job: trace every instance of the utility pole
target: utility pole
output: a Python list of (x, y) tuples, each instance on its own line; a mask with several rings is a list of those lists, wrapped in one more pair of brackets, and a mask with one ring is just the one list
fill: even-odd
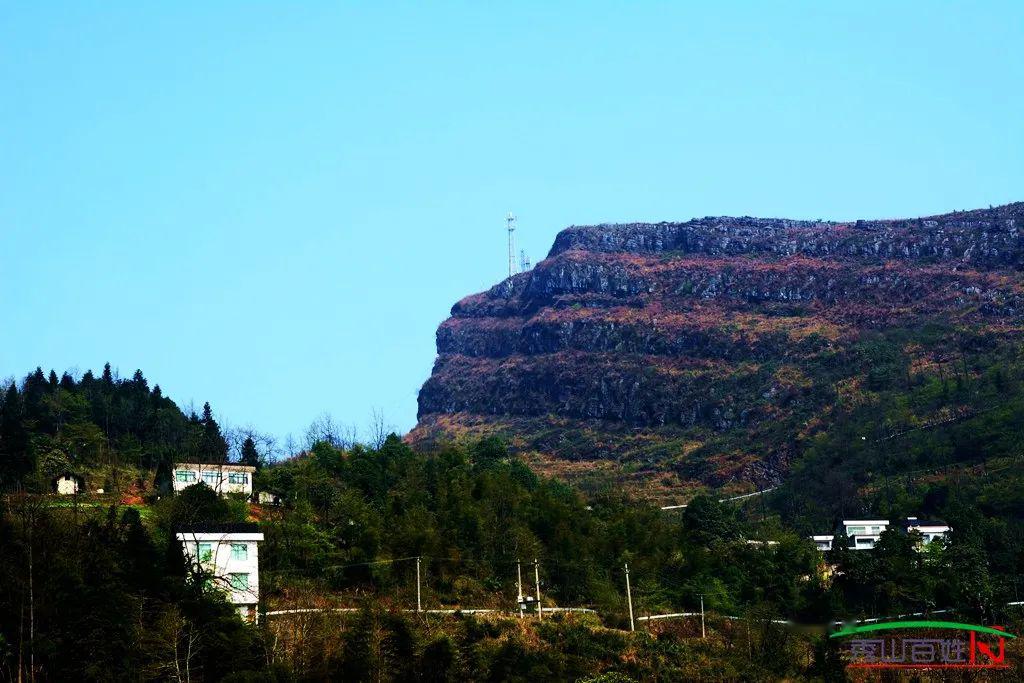
[(521, 563), (518, 557), (517, 559), (517, 585), (518, 599), (517, 598), (518, 605), (519, 617), (521, 620), (524, 616), (523, 597), (522, 586)]
[(705, 618), (703, 594), (701, 594), (700, 597), (701, 619), (702, 639), (706, 637), (705, 624)]
[(633, 607), (631, 597), (631, 589), (630, 584), (628, 563), (624, 564), (625, 574), (627, 597), (628, 607), (629, 611), (630, 629), (631, 632), (635, 631)]
[(515, 240), (514, 236), (516, 217), (510, 212), (506, 218), (508, 235), (508, 277), (512, 277), (516, 273), (515, 244)]
[(422, 613), (421, 596), (421, 557), (416, 557), (416, 571), (417, 589), (416, 593), (417, 601), (417, 613)]
[(539, 578), (539, 562), (535, 557), (534, 563), (535, 575), (536, 595), (538, 614), (538, 620), (542, 621), (543, 616), (540, 587)]

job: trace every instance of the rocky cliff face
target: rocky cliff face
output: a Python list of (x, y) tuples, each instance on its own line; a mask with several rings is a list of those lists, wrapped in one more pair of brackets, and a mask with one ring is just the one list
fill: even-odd
[(569, 474), (613, 470), (648, 487), (777, 482), (811, 424), (833, 405), (843, 384), (865, 378), (863, 343), (886, 330), (939, 325), (951, 335), (966, 327), (1014, 335), (1024, 314), (1024, 202), (996, 208), (914, 219), (844, 223), (720, 217), (670, 223), (570, 227), (559, 234), (548, 257), (531, 270), (458, 302), (437, 333), (438, 361), (419, 395), (419, 424), (410, 437), (419, 441), (495, 432), (511, 437), (540, 467)]

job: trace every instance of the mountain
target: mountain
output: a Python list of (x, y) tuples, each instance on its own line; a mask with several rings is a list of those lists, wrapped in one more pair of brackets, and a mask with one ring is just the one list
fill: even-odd
[(668, 500), (696, 487), (741, 491), (779, 484), (814, 443), (865, 405), (879, 405), (880, 396), (908, 396), (931, 380), (972, 382), (973, 393), (917, 404), (897, 424), (873, 425), (862, 440), (874, 442), (892, 431), (962, 417), (975, 410), (987, 360), (1019, 351), (1024, 310), (1024, 202), (999, 207), (910, 219), (843, 222), (751, 218), (709, 217), (677, 223), (572, 226), (559, 233), (548, 256), (532, 269), (459, 301), (437, 331), (437, 360), (419, 395), (418, 423), (409, 438), (418, 444), (489, 434), (505, 435), (536, 469), (580, 481), (611, 481)]

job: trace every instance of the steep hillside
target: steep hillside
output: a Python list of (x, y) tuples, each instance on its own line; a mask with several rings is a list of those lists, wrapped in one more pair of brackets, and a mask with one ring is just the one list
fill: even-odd
[[(489, 433), (506, 434), (540, 469), (584, 480), (606, 474), (619, 482), (670, 498), (696, 486), (741, 490), (780, 483), (796, 459), (854, 405), (881, 391), (909, 391), (932, 376), (969, 379), (981, 372), (971, 361), (998, 349), (1017, 350), (1024, 320), (1024, 202), (1001, 207), (906, 220), (834, 222), (712, 217), (685, 222), (571, 227), (559, 233), (548, 257), (533, 269), (458, 302), (437, 333), (438, 356), (432, 374), (419, 393), (419, 424), (410, 437), (417, 443)], [(972, 397), (950, 397), (946, 403), (928, 404), (927, 413), (907, 415), (908, 425), (922, 424), (965, 409)]]

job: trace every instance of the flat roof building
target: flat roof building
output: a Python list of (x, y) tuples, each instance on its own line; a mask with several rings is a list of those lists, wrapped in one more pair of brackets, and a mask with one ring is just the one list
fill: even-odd
[(183, 551), (190, 568), (192, 577), (206, 582), (211, 588), (222, 591), (230, 603), (236, 606), (243, 619), (256, 620), (259, 597), (259, 578), (258, 545), (265, 539), (256, 523), (223, 524), (195, 525), (179, 529), (176, 533), (177, 540), (182, 543)]
[(811, 540), (815, 543), (817, 549), (822, 552), (831, 550), (834, 538), (834, 535), (830, 534), (826, 535), (817, 535), (811, 536)]
[(220, 463), (175, 463), (173, 469), (171, 477), (172, 489), (176, 493), (194, 484), (202, 483), (208, 486), (220, 495), (233, 494), (252, 495), (252, 479), (255, 472), (255, 467), (248, 465)]
[(914, 517), (907, 517), (906, 519), (899, 522), (899, 527), (906, 533), (916, 532), (920, 533), (922, 537), (921, 544), (926, 545), (940, 538), (945, 538), (951, 530), (950, 526), (944, 522), (936, 520), (925, 520)]
[(840, 527), (845, 535), (850, 538), (851, 548), (857, 550), (872, 549), (877, 543), (881, 535), (889, 525), (889, 520), (871, 520), (845, 519), (841, 522)]

